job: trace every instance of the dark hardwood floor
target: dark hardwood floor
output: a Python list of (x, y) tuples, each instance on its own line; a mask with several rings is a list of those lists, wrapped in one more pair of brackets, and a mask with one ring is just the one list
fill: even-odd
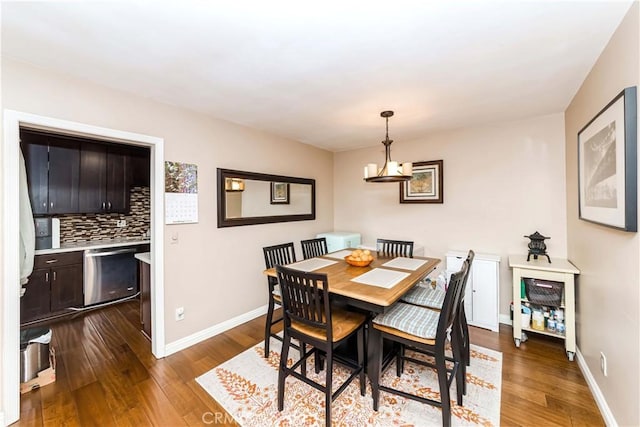
[[(160, 360), (152, 356), (149, 343), (140, 332), (138, 303), (133, 301), (91, 312), (53, 324), (52, 344), (56, 350), (57, 378), (55, 383), (22, 395), (19, 426), (64, 425), (134, 426), (225, 425), (224, 410), (195, 382), (195, 378), (262, 340), (264, 316)], [(509, 326), (501, 325), (499, 334), (471, 327), (471, 342), (503, 353), (501, 412), (501, 425), (506, 426), (586, 426), (602, 426), (604, 422), (576, 362), (569, 362), (564, 354), (563, 341), (532, 334), (519, 350), (514, 346)]]

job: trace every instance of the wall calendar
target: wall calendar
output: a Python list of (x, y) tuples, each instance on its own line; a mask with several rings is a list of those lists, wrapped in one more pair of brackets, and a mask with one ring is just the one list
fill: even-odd
[(197, 181), (197, 165), (177, 162), (165, 161), (165, 224), (173, 224), (198, 223), (198, 204)]

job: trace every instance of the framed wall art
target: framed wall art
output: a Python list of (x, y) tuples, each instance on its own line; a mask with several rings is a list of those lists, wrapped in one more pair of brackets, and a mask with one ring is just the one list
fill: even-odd
[(289, 183), (281, 182), (271, 182), (270, 200), (271, 204), (290, 204), (289, 193)]
[(413, 168), (411, 180), (400, 183), (400, 203), (443, 203), (443, 160), (437, 160), (435, 161), (425, 161), (413, 163)]
[(578, 132), (578, 171), (579, 193), (579, 218), (588, 221), (630, 232), (637, 232), (637, 87), (628, 87), (621, 92)]

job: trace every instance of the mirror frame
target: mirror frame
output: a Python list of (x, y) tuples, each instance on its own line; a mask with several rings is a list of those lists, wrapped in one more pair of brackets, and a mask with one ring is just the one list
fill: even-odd
[[(315, 179), (284, 176), (217, 168), (217, 220), (218, 228), (271, 223), (295, 221), (315, 220), (316, 216), (315, 195)], [(253, 180), (273, 182), (284, 182), (292, 184), (304, 184), (311, 185), (311, 214), (282, 215), (254, 217), (232, 218), (226, 218), (226, 201), (225, 178), (237, 178), (249, 180)]]

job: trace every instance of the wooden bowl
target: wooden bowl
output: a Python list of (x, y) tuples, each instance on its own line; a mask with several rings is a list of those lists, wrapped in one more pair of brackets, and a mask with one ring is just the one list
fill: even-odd
[(348, 256), (344, 258), (347, 263), (353, 266), (361, 267), (365, 267), (369, 265), (374, 260), (362, 261), (356, 261), (349, 259), (349, 256)]

